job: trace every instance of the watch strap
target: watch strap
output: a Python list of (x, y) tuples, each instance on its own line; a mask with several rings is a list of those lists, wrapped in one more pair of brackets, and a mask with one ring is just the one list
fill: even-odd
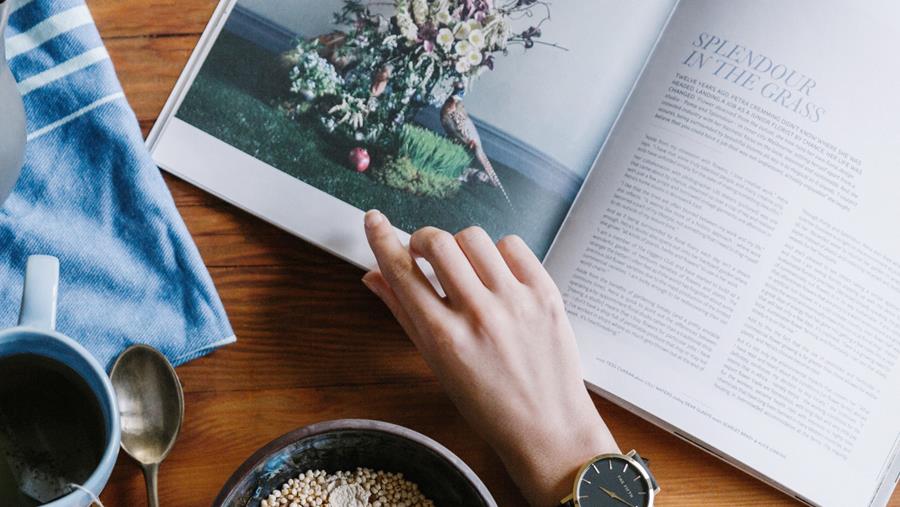
[(651, 486), (657, 493), (660, 488), (648, 464), (649, 459), (646, 460), (639, 455), (638, 452), (633, 450), (630, 454), (633, 459), (642, 465), (642, 466), (647, 473), (650, 480)]
[(559, 504), (562, 507), (575, 507), (575, 503), (573, 499), (570, 498), (563, 501)]

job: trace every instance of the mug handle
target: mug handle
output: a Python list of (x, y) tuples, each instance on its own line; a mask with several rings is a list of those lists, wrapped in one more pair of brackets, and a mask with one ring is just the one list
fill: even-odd
[(27, 259), (26, 273), (19, 319), (19, 325), (51, 331), (55, 330), (56, 319), (57, 296), (59, 280), (59, 261), (56, 257), (44, 255), (32, 255)]

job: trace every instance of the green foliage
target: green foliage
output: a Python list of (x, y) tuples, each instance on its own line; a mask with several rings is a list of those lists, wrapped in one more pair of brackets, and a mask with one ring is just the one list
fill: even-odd
[(454, 195), (459, 191), (461, 184), (459, 180), (441, 173), (420, 170), (407, 156), (388, 160), (383, 166), (373, 171), (376, 179), (388, 186), (409, 192), (415, 195), (444, 199)]
[(403, 128), (400, 134), (400, 142), (399, 155), (409, 159), (411, 163), (421, 171), (443, 176), (457, 180), (472, 163), (473, 159), (469, 152), (462, 146), (442, 136), (431, 131), (408, 123)]

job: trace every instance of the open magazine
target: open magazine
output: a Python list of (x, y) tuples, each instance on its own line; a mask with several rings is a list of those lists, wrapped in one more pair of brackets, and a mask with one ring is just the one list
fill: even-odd
[(404, 234), (429, 224), (453, 231), (479, 224), (495, 237), (518, 233), (541, 257), (562, 291), (579, 340), (588, 384), (596, 391), (806, 503), (825, 506), (886, 505), (900, 474), (900, 242), (895, 227), (899, 215), (900, 67), (885, 49), (900, 47), (900, 4), (888, 1), (790, 0), (587, 2), (454, 1), (230, 0), (221, 3), (148, 140), (159, 166), (360, 266), (373, 264), (360, 224), (365, 209), (382, 209)]

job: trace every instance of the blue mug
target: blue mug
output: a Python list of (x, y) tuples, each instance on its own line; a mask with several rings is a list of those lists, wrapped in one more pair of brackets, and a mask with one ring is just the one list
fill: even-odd
[(55, 330), (56, 316), (56, 304), (59, 276), (59, 261), (56, 257), (37, 255), (28, 258), (18, 327), (0, 331), (0, 359), (23, 354), (37, 355), (65, 365), (83, 380), (96, 398), (104, 419), (106, 434), (106, 441), (100, 462), (88, 479), (81, 487), (45, 505), (45, 507), (87, 507), (92, 504), (93, 497), (98, 496), (108, 481), (118, 454), (121, 435), (119, 415), (114, 392), (109, 377), (95, 358), (77, 342)]

